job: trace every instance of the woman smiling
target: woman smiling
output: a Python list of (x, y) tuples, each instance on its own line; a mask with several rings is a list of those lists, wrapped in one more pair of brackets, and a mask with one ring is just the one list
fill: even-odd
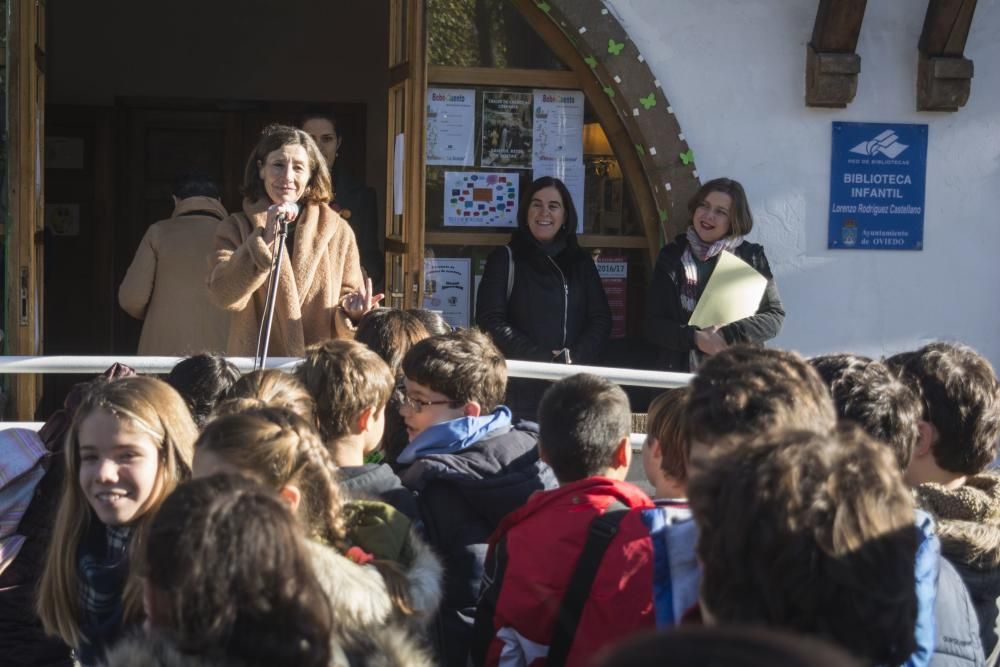
[(371, 281), (363, 282), (355, 236), (346, 222), (325, 204), (332, 197), (329, 175), (317, 146), (307, 133), (288, 126), (272, 125), (264, 130), (246, 165), (242, 189), (244, 196), (242, 211), (231, 215), (217, 226), (215, 260), (208, 281), (209, 296), (221, 307), (232, 312), (227, 349), (229, 355), (253, 355), (267, 294), (267, 279), (274, 255), (280, 218), (291, 223), (285, 242), (287, 250), (281, 261), (270, 350), (273, 356), (302, 356), (307, 345), (336, 337), (353, 336), (353, 322), (377, 304), (383, 295), (372, 295)]
[[(646, 323), (648, 339), (660, 348), (659, 369), (693, 373), (703, 357), (713, 355), (734, 343), (761, 343), (777, 336), (785, 315), (763, 247), (744, 240), (754, 224), (743, 186), (738, 182), (727, 178), (719, 178), (704, 184), (688, 203), (692, 221), (688, 229), (660, 251), (647, 295)], [(721, 327), (698, 328), (687, 323), (723, 251), (729, 251), (750, 265), (767, 280), (767, 286), (756, 314)]]
[[(507, 358), (546, 362), (591, 364), (600, 361), (600, 354), (610, 335), (612, 315), (593, 258), (576, 243), (577, 213), (567, 188), (558, 178), (544, 177), (536, 180), (526, 189), (518, 215), (518, 227), (507, 246), (493, 251), (488, 258), (476, 300), (476, 321), (491, 337)], [(537, 382), (511, 381), (508, 388), (508, 404), (517, 416), (531, 419), (546, 384)]]

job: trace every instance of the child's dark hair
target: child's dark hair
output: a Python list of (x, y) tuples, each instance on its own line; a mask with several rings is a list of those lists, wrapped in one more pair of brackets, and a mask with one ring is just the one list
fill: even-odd
[(613, 463), (613, 456), (622, 438), (629, 436), (631, 427), (631, 412), (627, 395), (619, 386), (599, 376), (588, 374), (577, 374), (554, 383), (544, 394), (539, 407), (540, 449), (559, 482), (563, 484), (604, 473)]
[(464, 329), (425, 339), (413, 346), (403, 359), (402, 370), (407, 379), (444, 395), (458, 404), (477, 402), (484, 413), (492, 412), (503, 401), (507, 380), (506, 363), (503, 355), (487, 335), (476, 329)]
[(168, 603), (161, 623), (183, 652), (218, 659), (233, 659), (243, 664), (287, 664), (324, 666), (330, 663), (332, 613), (315, 575), (302, 535), (285, 504), (274, 493), (248, 479), (230, 475), (217, 475), (184, 483), (164, 502), (152, 523), (148, 538), (146, 580)]
[(325, 444), (329, 446), (335, 439), (350, 435), (361, 412), (371, 407), (378, 411), (384, 409), (395, 386), (395, 378), (386, 363), (375, 353), (359, 342), (348, 340), (330, 340), (307, 348), (303, 362), (296, 367), (295, 374), (312, 396), (316, 405), (316, 415), (319, 432)]
[(354, 340), (365, 345), (385, 361), (395, 377), (399, 375), (403, 358), (408, 350), (415, 344), (431, 335), (424, 324), (411, 311), (388, 308), (378, 308), (370, 311), (364, 315), (358, 324)]
[(918, 396), (882, 362), (847, 354), (816, 356), (809, 361), (819, 372), (829, 387), (840, 419), (854, 422), (875, 439), (890, 446), (901, 470), (906, 470), (919, 437), (919, 426), (922, 410)]
[(914, 652), (917, 602), (914, 568), (919, 537), (911, 497), (891, 452), (851, 424), (833, 432), (778, 430), (713, 449), (705, 465), (688, 483), (688, 498), (699, 529), (698, 556), (703, 568), (701, 598), (705, 609), (722, 624), (745, 623), (778, 627), (831, 640), (872, 664), (901, 664)]
[(404, 311), (419, 320), (424, 326), (431, 336), (442, 335), (453, 331), (453, 327), (449, 324), (439, 312), (426, 309), (411, 308)]
[(619, 644), (598, 663), (598, 667), (660, 667), (666, 663), (663, 656), (670, 656), (669, 665), (724, 665), (728, 667), (771, 667), (778, 665), (785, 667), (863, 667), (861, 663), (833, 644), (814, 638), (757, 626), (707, 626), (689, 625), (677, 627), (669, 632), (646, 632)]
[(746, 345), (734, 345), (707, 359), (691, 382), (686, 421), (688, 447), (694, 441), (709, 445), (721, 438), (734, 434), (753, 435), (774, 428), (793, 428), (828, 431), (836, 427), (836, 412), (829, 392), (816, 371), (798, 353)]
[(919, 395), (922, 405), (922, 419), (932, 424), (939, 436), (933, 447), (934, 460), (939, 467), (949, 472), (972, 475), (982, 472), (996, 456), (1000, 424), (1000, 388), (993, 368), (987, 360), (970, 347), (953, 343), (935, 342), (916, 351), (895, 355), (885, 361)]
[(216, 405), (240, 378), (240, 370), (221, 354), (201, 353), (184, 359), (176, 364), (165, 379), (184, 399), (190, 409), (195, 422), (199, 428), (203, 426)]
[(649, 405), (647, 417), (647, 436), (655, 439), (659, 442), (661, 454), (661, 469), (666, 476), (682, 484), (687, 478), (686, 454), (687, 450), (684, 423), (684, 415), (689, 388), (685, 386), (669, 389), (657, 396)]

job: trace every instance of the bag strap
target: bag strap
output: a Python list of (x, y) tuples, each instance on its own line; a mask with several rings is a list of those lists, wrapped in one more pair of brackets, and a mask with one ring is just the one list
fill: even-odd
[(482, 586), (476, 608), (474, 624), (470, 637), (469, 648), (470, 665), (480, 666), (485, 663), (489, 647), (496, 633), (495, 626), (495, 614), (508, 560), (506, 534), (497, 543), (495, 548), (485, 564)]
[(561, 667), (565, 664), (577, 630), (584, 606), (588, 598), (604, 555), (618, 531), (620, 523), (631, 509), (617, 499), (608, 507), (604, 513), (591, 521), (587, 540), (575, 567), (565, 594), (561, 603), (555, 625), (546, 662), (547, 667)]
[(511, 296), (514, 282), (515, 272), (515, 266), (511, 249), (509, 245), (505, 246), (508, 256), (508, 266), (507, 287), (506, 292), (508, 302)]

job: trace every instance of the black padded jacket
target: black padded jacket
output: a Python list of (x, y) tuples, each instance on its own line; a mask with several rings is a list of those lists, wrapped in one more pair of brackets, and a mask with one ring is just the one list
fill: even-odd
[[(686, 372), (690, 370), (688, 353), (695, 348), (694, 335), (698, 328), (687, 324), (687, 318), (681, 307), (680, 287), (684, 280), (684, 270), (681, 257), (689, 245), (685, 235), (679, 235), (674, 241), (661, 249), (656, 262), (646, 304), (646, 336), (660, 351), (656, 366), (660, 370)], [(734, 250), (735, 255), (749, 264), (769, 281), (756, 314), (721, 327), (719, 331), (728, 344), (743, 343), (762, 343), (778, 335), (785, 315), (768, 262), (761, 245), (745, 241)], [(711, 260), (713, 272), (717, 257)], [(699, 296), (705, 285), (699, 284)]]

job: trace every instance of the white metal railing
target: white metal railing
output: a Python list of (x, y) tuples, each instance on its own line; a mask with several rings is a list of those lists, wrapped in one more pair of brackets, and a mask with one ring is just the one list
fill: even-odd
[[(44, 424), (44, 422), (6, 422), (0, 421), (0, 431), (17, 428), (32, 430), (37, 432)], [(630, 433), (630, 442), (632, 449), (636, 451), (641, 450), (646, 438), (646, 434), (642, 433)]]
[[(185, 357), (161, 356), (0, 356), (0, 374), (100, 374), (116, 362), (129, 366), (140, 373), (167, 373)], [(579, 373), (592, 373), (622, 385), (667, 388), (685, 386), (693, 376), (686, 373), (667, 372), (579, 365), (570, 365), (514, 360), (507, 360), (508, 376), (555, 381)], [(266, 367), (289, 371), (302, 360), (294, 357), (276, 357), (267, 359)], [(249, 357), (228, 357), (244, 373), (253, 370), (254, 360)]]

